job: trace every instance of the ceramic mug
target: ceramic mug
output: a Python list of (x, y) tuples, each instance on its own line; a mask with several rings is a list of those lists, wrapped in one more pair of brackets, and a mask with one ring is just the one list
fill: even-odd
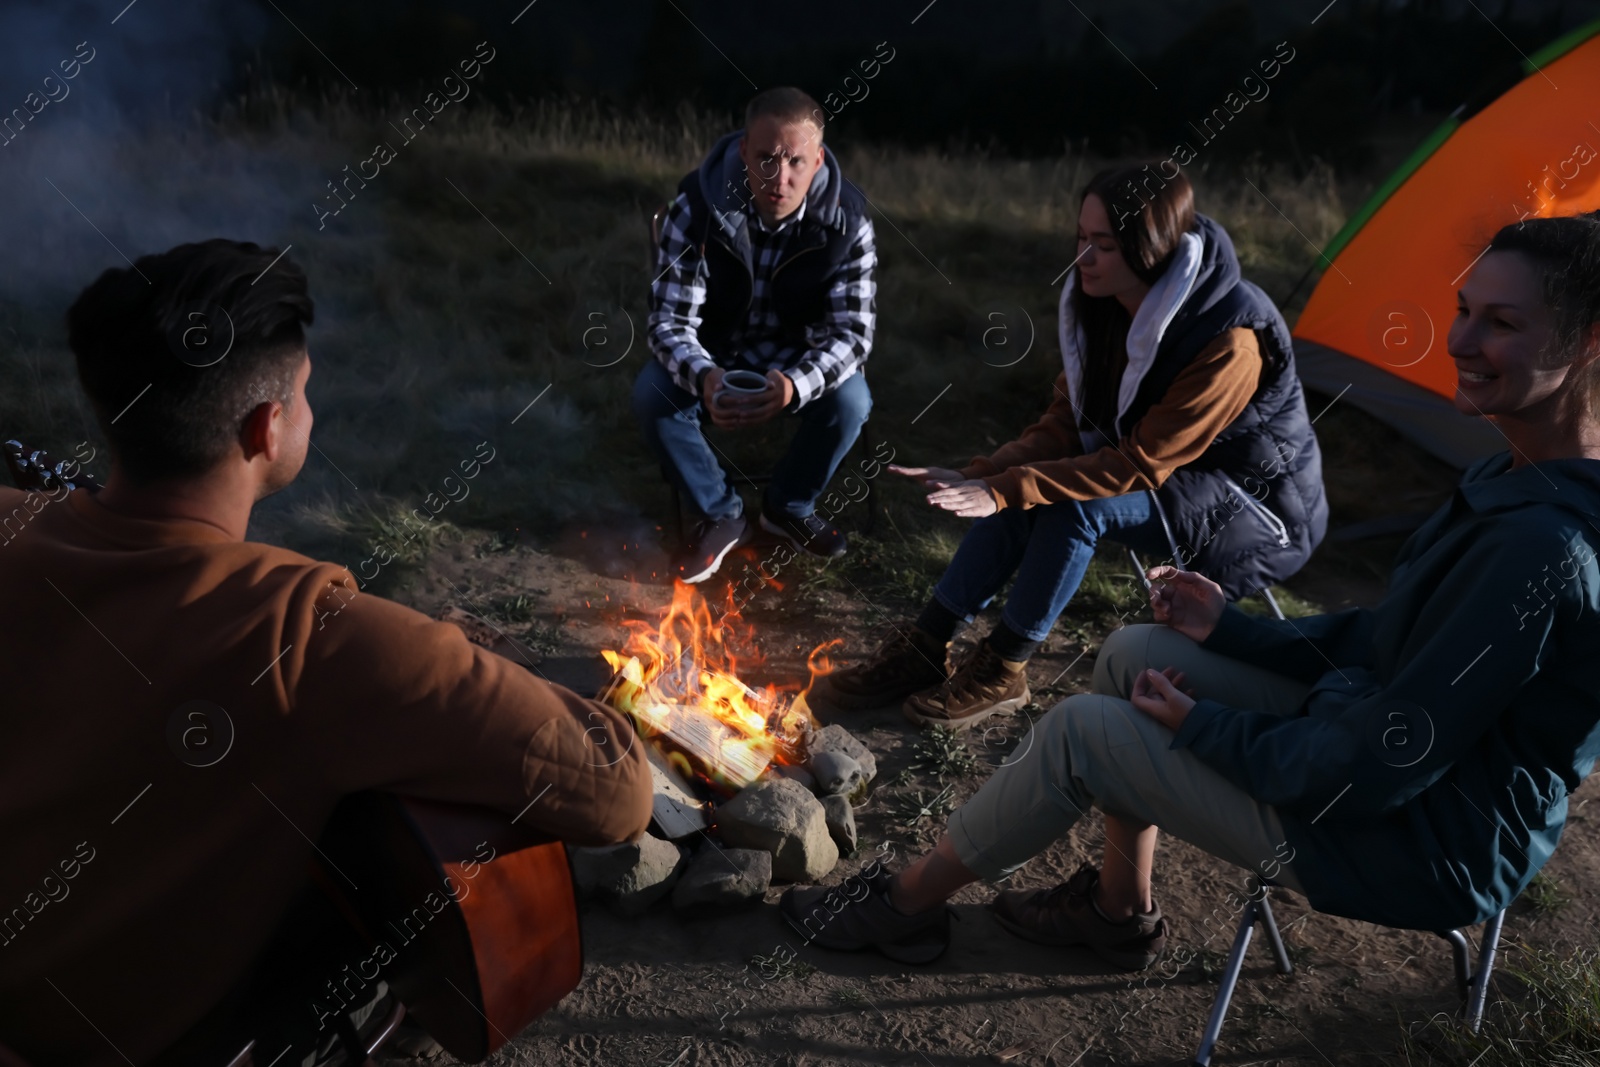
[(720, 405), (724, 405), (731, 399), (747, 398), (763, 394), (769, 387), (769, 383), (765, 376), (753, 371), (736, 369), (725, 372), (717, 391), (713, 396), (714, 401)]

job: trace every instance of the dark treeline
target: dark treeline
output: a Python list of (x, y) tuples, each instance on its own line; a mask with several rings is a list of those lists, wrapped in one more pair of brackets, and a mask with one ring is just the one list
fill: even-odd
[(846, 142), (857, 137), (941, 147), (957, 144), (1024, 156), (1056, 153), (1069, 143), (1103, 154), (1142, 152), (1167, 156), (1182, 142), (1199, 154), (1236, 157), (1259, 152), (1302, 166), (1318, 158), (1343, 166), (1361, 166), (1372, 156), (1374, 135), (1389, 119), (1437, 116), (1501, 88), (1519, 75), (1521, 60), (1594, 14), (1594, 4), (1480, 4), (1339, 0), (1312, 25), (1321, 1), (1294, 13), (1241, 0), (1209, 4), (1142, 3), (1081, 6), (1095, 25), (1067, 5), (939, 2), (910, 24), (927, 0), (899, 0), (878, 4), (818, 0), (794, 12), (804, 23), (789, 34), (774, 34), (769, 15), (744, 6), (687, 0), (628, 0), (586, 7), (543, 0), (511, 23), (521, 3), (319, 3), (281, 0), (303, 37), (268, 7), (265, 40), (254, 44), (243, 77), (316, 87), (360, 86), (363, 99), (398, 96), (448, 70), (485, 38), (507, 53), (478, 87), (496, 101), (561, 96), (600, 101), (604, 106), (667, 112), (687, 104), (734, 114), (755, 85), (799, 84), (838, 111), (829, 138)]

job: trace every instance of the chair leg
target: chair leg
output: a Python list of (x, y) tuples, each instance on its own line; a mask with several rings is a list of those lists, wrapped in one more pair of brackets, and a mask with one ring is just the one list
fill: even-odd
[(1131, 548), (1126, 548), (1127, 553), (1132, 566), (1139, 580), (1148, 594), (1152, 584), (1146, 575), (1146, 569), (1136, 551)]
[(1177, 570), (1182, 571), (1187, 569), (1180, 561), (1179, 550), (1169, 522), (1159, 498), (1154, 489), (1145, 490), (1149, 497), (1152, 512), (1160, 521), (1167, 543), (1172, 564)]
[(1462, 930), (1456, 929), (1438, 934), (1451, 944), (1457, 988), (1464, 1013), (1469, 1002), (1472, 982), (1471, 951), (1470, 943)]
[(1263, 586), (1259, 592), (1271, 610), (1275, 618), (1282, 620), (1286, 618), (1275, 598), (1268, 587)]
[(1485, 923), (1476, 972), (1471, 979), (1469, 995), (1466, 1006), (1466, 1019), (1469, 1030), (1475, 1034), (1479, 1031), (1485, 1007), (1489, 981), (1491, 977), (1505, 913), (1503, 909)]
[(1268, 898), (1268, 887), (1261, 886), (1261, 899), (1257, 902), (1260, 912), (1260, 919), (1280, 973), (1284, 975), (1291, 975), (1294, 967), (1288, 956)]
[(1228, 959), (1223, 972), (1209, 1018), (1193, 1061), (1199, 1067), (1208, 1067), (1238, 979), (1259, 912), (1259, 902), (1251, 901), (1245, 906)]

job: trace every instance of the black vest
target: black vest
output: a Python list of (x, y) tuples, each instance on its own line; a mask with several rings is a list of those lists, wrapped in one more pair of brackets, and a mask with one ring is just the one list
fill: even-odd
[[(815, 205), (808, 204), (805, 216), (797, 222), (770, 280), (772, 305), (780, 326), (779, 346), (800, 349), (806, 348), (805, 328), (823, 322), (832, 277), (847, 258), (867, 204), (852, 186), (843, 182), (832, 218), (820, 218)], [(732, 364), (731, 342), (737, 330), (747, 322), (752, 295), (753, 263), (748, 214), (741, 208), (727, 216), (736, 231), (731, 235), (715, 221), (702, 191), (698, 170), (682, 179), (677, 190), (688, 199), (689, 210), (689, 240), (699, 248), (709, 274), (697, 337), (720, 364)]]
[(1190, 297), (1168, 325), (1129, 408), (1118, 418), (1114, 435), (1119, 438), (1163, 396), (1181, 371), (1219, 335), (1238, 326), (1254, 331), (1263, 361), (1258, 387), (1244, 411), (1220, 433), (1202, 455), (1172, 473), (1155, 494), (1182, 567), (1201, 572), (1222, 586), (1230, 601), (1240, 599), (1296, 573), (1327, 532), (1328, 508), (1322, 481), (1320, 452), (1294, 365), (1292, 338), (1279, 310), (1257, 286), (1241, 277), (1231, 242), (1220, 226), (1200, 215), (1196, 226), (1206, 244), (1202, 273)]

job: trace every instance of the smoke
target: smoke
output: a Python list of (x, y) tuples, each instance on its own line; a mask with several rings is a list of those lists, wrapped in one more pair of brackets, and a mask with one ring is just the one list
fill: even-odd
[(4, 300), (58, 313), (99, 272), (183, 242), (221, 236), (279, 245), (293, 218), (304, 213), (305, 189), (321, 184), (308, 160), (259, 149), (240, 136), (223, 133), (206, 117), (232, 88), (237, 60), (267, 33), (271, 10), (220, 0), (110, 0), (106, 3), (8, 0), (0, 19), (0, 283)]

